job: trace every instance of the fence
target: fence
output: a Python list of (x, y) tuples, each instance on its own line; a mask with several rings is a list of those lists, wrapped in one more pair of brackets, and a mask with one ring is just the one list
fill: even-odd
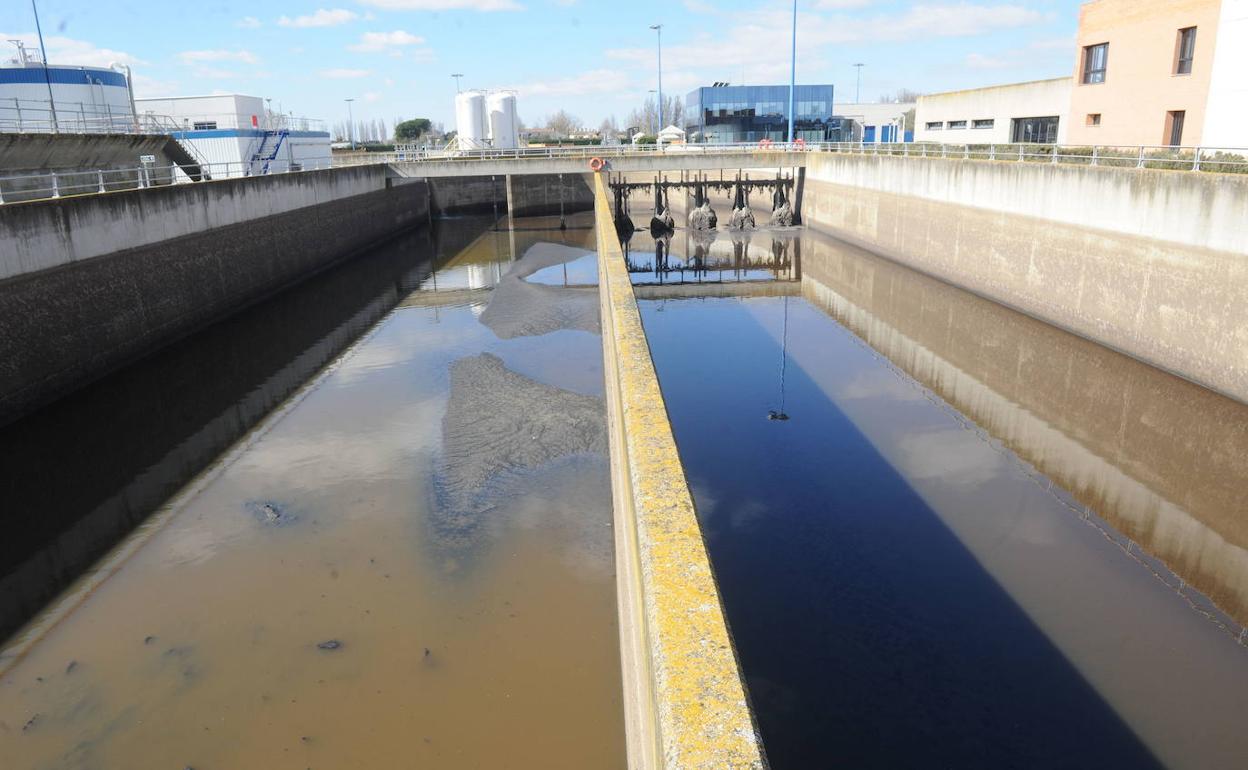
[[(394, 153), (359, 153), (311, 163), (296, 164), (283, 173), (349, 166), (395, 163), (430, 163), (456, 161), (486, 161), (555, 158), (590, 158), (651, 157), (657, 154), (703, 154), (726, 155), (766, 152), (823, 152), (862, 155), (1097, 166), (1132, 169), (1162, 169), (1190, 172), (1248, 173), (1248, 148), (1233, 148), (1134, 146), (1073, 146), (1030, 144), (993, 145), (912, 143), (898, 144), (842, 143), (797, 143), (580, 146), (524, 148), (509, 150), (428, 150)], [(71, 171), (0, 177), (0, 204), (196, 181), (175, 166), (146, 165), (127, 169)], [(253, 175), (252, 164), (245, 162), (202, 164), (203, 179)], [(142, 120), (173, 120), (165, 116), (143, 115)]]
[(130, 106), (67, 101), (58, 99), (54, 104), (46, 100), (31, 100), (15, 98), (0, 99), (0, 133), (106, 133), (110, 134), (163, 133), (215, 129), (243, 129), (309, 131), (327, 131), (324, 121), (268, 112), (252, 125), (249, 116), (240, 116), (234, 113), (185, 115), (177, 117), (149, 112), (132, 113)]

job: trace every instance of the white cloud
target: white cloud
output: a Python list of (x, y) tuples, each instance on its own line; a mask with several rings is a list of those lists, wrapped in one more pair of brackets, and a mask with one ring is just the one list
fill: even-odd
[(197, 63), (231, 61), (253, 64), (260, 60), (252, 53), (244, 49), (227, 50), (223, 49), (211, 49), (207, 50), (198, 50), (184, 51), (178, 54), (178, 58), (184, 63)]
[[(128, 53), (106, 48), (101, 48), (90, 42), (62, 36), (45, 36), (49, 60), (54, 64), (85, 66), (107, 67), (114, 63), (134, 65), (145, 64), (143, 60)], [(35, 33), (16, 33), (0, 32), (0, 40), (21, 40), (28, 48), (39, 49), (38, 38)]]
[(968, 68), (978, 70), (985, 70), (1000, 69), (1009, 67), (1011, 63), (1001, 58), (989, 56), (977, 53), (970, 53), (965, 58), (965, 63)]
[(425, 42), (424, 38), (414, 35), (402, 30), (396, 30), (389, 32), (370, 32), (362, 34), (358, 43), (348, 46), (348, 50), (356, 52), (378, 52), (393, 48), (417, 45), (421, 45)]
[(343, 9), (319, 9), (311, 14), (292, 18), (285, 16), (280, 17), (277, 22), (280, 26), (298, 28), (330, 27), (345, 24), (360, 17), (352, 11)]
[(235, 23), (235, 27), (250, 29), (258, 28), (262, 26), (262, 22), (255, 17), (247, 16)]
[(363, 94), (363, 100), (366, 102), (373, 103), (379, 101), (381, 98), (381, 94), (374, 92), (367, 92)]
[(371, 73), (371, 70), (365, 69), (339, 68), (332, 68), (334, 69), (321, 70), (319, 74), (323, 77), (333, 79), (348, 79), (368, 77)]
[(487, 12), (492, 11), (506, 11), (523, 10), (523, 6), (512, 0), (360, 0), (361, 4), (388, 10), (408, 10), (431, 11), (460, 10), (471, 10)]
[(526, 83), (508, 87), (523, 96), (576, 96), (609, 93), (627, 90), (630, 86), (630, 79), (626, 74), (614, 69), (598, 69), (585, 72), (572, 77)]

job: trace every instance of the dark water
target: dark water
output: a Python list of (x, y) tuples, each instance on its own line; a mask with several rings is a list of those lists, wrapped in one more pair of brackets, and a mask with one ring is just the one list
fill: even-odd
[[(1234, 610), (1245, 563), (1242, 464), (1224, 457), (1242, 443), (1243, 407), (865, 253), (807, 234), (801, 238), (799, 270), (774, 272), (754, 296), (671, 295), (642, 301), (643, 319), (770, 759), (776, 768), (1242, 768), (1248, 754), (1248, 654)], [(1184, 479), (1207, 458), (1220, 470), (1199, 494), (1189, 494)], [(1218, 607), (1183, 576), (1200, 575), (1226, 599)], [(1160, 450), (1144, 426), (1172, 426)], [(1054, 388), (1057, 374), (1080, 377), (1068, 392)], [(630, 244), (634, 261), (649, 248), (643, 235)], [(1101, 423), (1089, 416), (1107, 412), (1132, 424)], [(1130, 406), (1116, 378), (1133, 383)]]

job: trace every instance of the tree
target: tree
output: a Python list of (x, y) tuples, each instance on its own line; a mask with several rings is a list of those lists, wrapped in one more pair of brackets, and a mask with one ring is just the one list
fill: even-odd
[(658, 107), (656, 99), (652, 96), (647, 99), (640, 109), (635, 109), (629, 114), (628, 125), (637, 127), (642, 131), (648, 134), (654, 134), (660, 131), (668, 125), (674, 125), (684, 129), (683, 101), (678, 97), (664, 95), (663, 103), (664, 107), (662, 117), (663, 125), (658, 125), (659, 121)]
[(898, 89), (894, 94), (882, 94), (877, 102), (881, 103), (912, 103), (917, 102), (918, 98), (923, 95), (920, 92), (904, 88)]
[(432, 124), (430, 120), (426, 118), (417, 118), (398, 123), (395, 127), (394, 132), (396, 141), (414, 141), (419, 139), (423, 135), (432, 129)]
[(547, 118), (546, 122), (546, 126), (555, 136), (555, 138), (563, 138), (581, 129), (583, 124), (580, 119), (572, 115), (561, 109)]

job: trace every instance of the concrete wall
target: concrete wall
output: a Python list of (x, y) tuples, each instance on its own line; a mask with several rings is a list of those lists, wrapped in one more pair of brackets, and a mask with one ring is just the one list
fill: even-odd
[(592, 210), (594, 203), (590, 183), (591, 175), (582, 173), (534, 175), (492, 175), (430, 178), (427, 183), (431, 188), (433, 213), (442, 216), (472, 213), (509, 213), (513, 216), (534, 216), (557, 215), (562, 210), (567, 213)]
[(6, 421), (73, 388), (401, 230), (428, 221), (427, 185), (387, 181), (381, 168), (358, 168), (206, 183), (16, 205), (0, 209), (1, 265), (7, 278), (0, 283), (0, 422)]
[[(34, 179), (14, 179), (0, 180), (0, 198), (9, 203), (46, 196), (52, 184), (50, 172), (57, 172), (57, 183), (63, 195), (98, 191), (99, 181), (97, 170), (120, 169), (133, 169), (141, 164), (141, 155), (155, 155), (157, 166), (168, 166), (173, 162), (163, 153), (169, 137), (162, 135), (48, 134), (26, 134), (0, 133), (0, 177), (36, 175)], [(115, 173), (106, 175), (105, 184), (107, 190), (128, 189), (137, 185), (137, 175), (132, 172), (123, 174)], [(154, 181), (168, 181), (167, 174)]]
[[(961, 144), (1002, 144), (1011, 142), (1013, 119), (1020, 118), (1058, 116), (1060, 120), (1058, 130), (1058, 143), (1065, 143), (1069, 119), (1071, 80), (1067, 77), (1054, 79), (920, 96), (916, 109), (915, 140), (922, 141)], [(974, 128), (974, 120), (993, 120), (992, 128)], [(952, 129), (947, 126), (952, 121), (965, 121), (965, 129)], [(940, 123), (940, 129), (928, 128), (928, 123)]]
[(1187, 378), (1244, 402), (1248, 398), (1248, 259), (1248, 179), (1222, 175), (1032, 164), (817, 154), (809, 160), (803, 214), (807, 224)]

